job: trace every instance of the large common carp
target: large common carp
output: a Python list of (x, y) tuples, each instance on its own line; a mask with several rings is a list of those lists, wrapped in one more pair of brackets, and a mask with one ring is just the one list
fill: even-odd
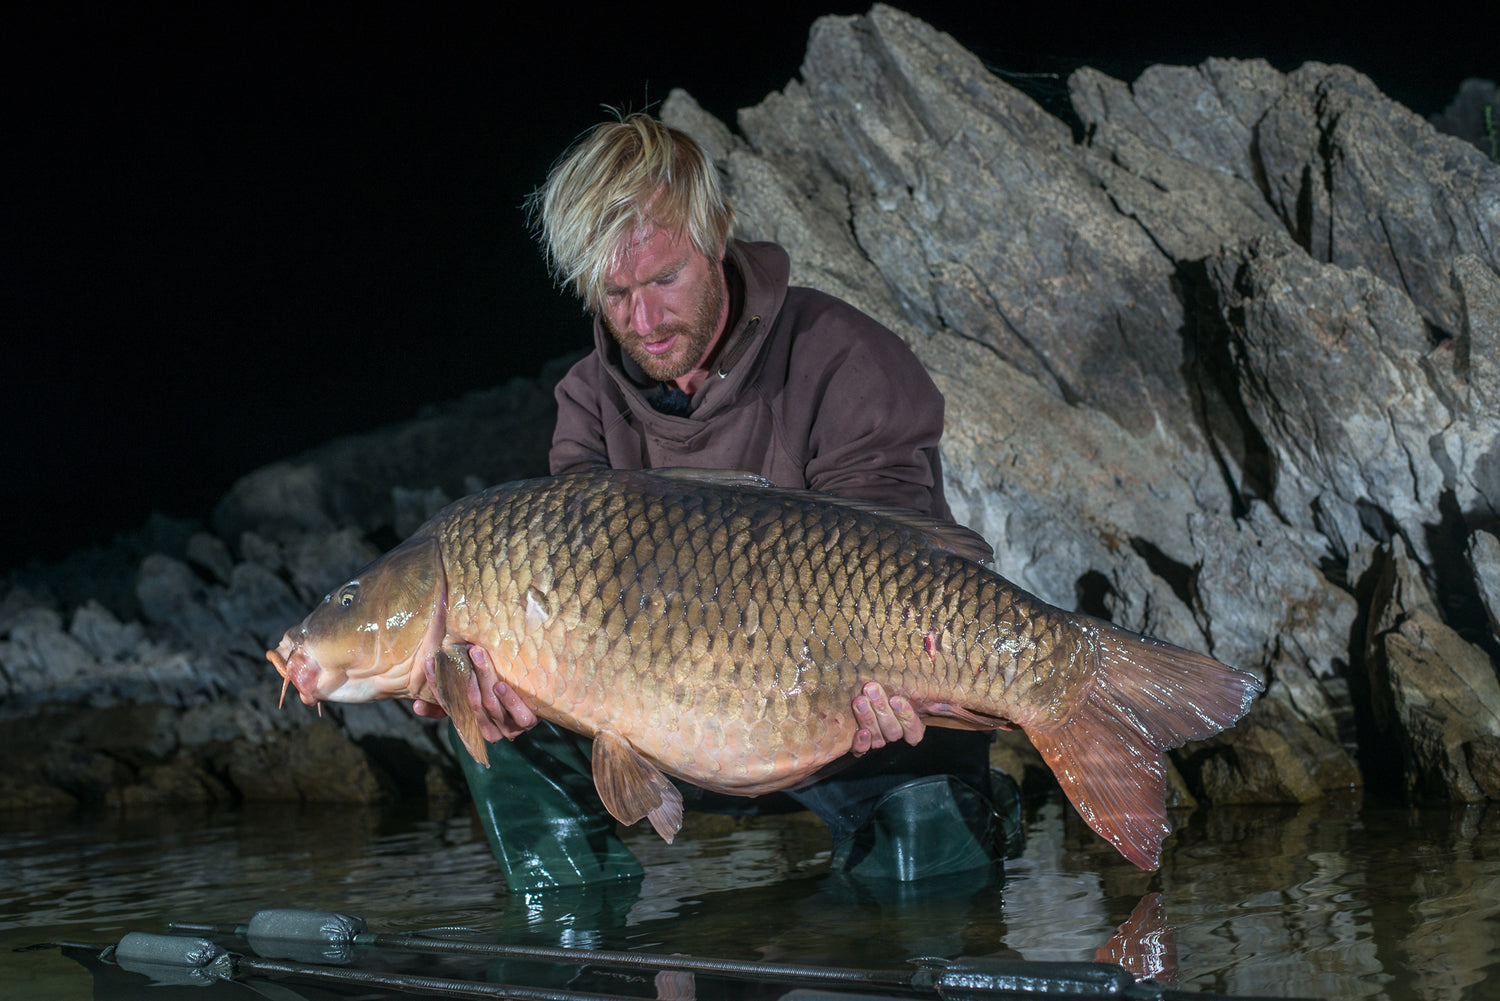
[(1083, 818), (1137, 866), (1155, 869), (1166, 833), (1162, 750), (1220, 731), (1243, 715), (1261, 686), (1256, 678), (1206, 657), (1046, 604), (982, 565), (991, 550), (971, 531), (913, 513), (772, 485), (750, 474), (697, 470), (587, 472), (499, 485), (449, 505), (396, 548), (333, 592), (267, 656), (306, 704), (417, 697), (443, 704), (476, 761), (487, 758), (468, 694), (474, 647), (482, 647), (502, 679), (528, 699), (540, 716), (593, 739), (593, 771), (602, 801), (627, 825), (645, 816), (670, 841), (681, 823), (681, 799), (664, 772), (710, 790), (752, 796), (798, 785), (849, 752), (856, 726), (850, 701), (871, 679), (907, 698), (931, 726), (1025, 729)]

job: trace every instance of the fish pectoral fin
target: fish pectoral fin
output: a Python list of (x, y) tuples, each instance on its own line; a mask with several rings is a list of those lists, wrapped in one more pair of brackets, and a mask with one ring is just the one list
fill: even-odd
[(592, 768), (596, 786), (603, 804), (616, 819), (627, 825), (634, 824), (643, 817), (649, 818), (655, 831), (670, 844), (682, 824), (682, 799), (680, 793), (659, 769), (644, 757), (625, 738), (608, 731), (601, 731), (593, 737)]
[(465, 748), (474, 760), (483, 767), (488, 768), (488, 751), (471, 698), (471, 692), (477, 689), (475, 670), (466, 647), (451, 644), (440, 648), (434, 655), (434, 684), (437, 700), (448, 715)]
[(1010, 720), (949, 703), (939, 702), (918, 702), (914, 701), (914, 707), (927, 725), (942, 728), (976, 731), (986, 731), (1000, 729), (1012, 729), (1015, 725)]

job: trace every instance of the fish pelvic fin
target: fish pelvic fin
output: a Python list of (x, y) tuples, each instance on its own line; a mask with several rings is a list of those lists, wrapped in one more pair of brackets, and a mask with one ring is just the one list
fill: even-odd
[(1263, 686), (1256, 677), (1203, 655), (1094, 621), (1079, 624), (1093, 643), (1097, 661), (1094, 681), (1081, 705), (1063, 723), (1028, 727), (1027, 734), (1052, 769), (1067, 796), (1084, 820), (1135, 865), (1150, 871), (1158, 868), (1161, 844), (1171, 830), (1165, 814), (1164, 750), (1222, 731), (1244, 715)]
[(642, 755), (628, 740), (610, 731), (599, 731), (594, 737), (591, 764), (597, 790), (606, 809), (620, 822), (630, 826), (646, 816), (660, 836), (670, 845), (681, 826), (683, 809), (681, 794), (659, 769)]
[(1007, 719), (948, 702), (908, 697), (927, 726), (968, 731), (990, 731), (1000, 729), (1014, 729), (1014, 724)]
[(489, 764), (487, 744), (482, 735), (479, 720), (470, 698), (471, 691), (477, 687), (475, 670), (466, 647), (448, 645), (438, 649), (434, 656), (434, 687), (437, 700), (448, 715), (466, 750), (481, 767), (488, 768)]

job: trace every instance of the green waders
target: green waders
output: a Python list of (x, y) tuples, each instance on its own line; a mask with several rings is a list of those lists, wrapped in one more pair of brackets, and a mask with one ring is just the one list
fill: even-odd
[[(872, 754), (849, 768), (788, 796), (824, 819), (834, 838), (833, 869), (861, 878), (913, 881), (978, 869), (998, 862), (1019, 840), (1019, 796), (1008, 776), (988, 770), (986, 735), (934, 729), (918, 746), (901, 745)], [(545, 721), (515, 740), (489, 745), (490, 768), (481, 768), (465, 753), (450, 726), (448, 734), (464, 770), (486, 837), (512, 891), (522, 892), (642, 876), (640, 864), (615, 834), (615, 823), (596, 794), (586, 741)], [(781, 795), (757, 800), (708, 792), (683, 785), (685, 807), (705, 812), (755, 814), (776, 802), (792, 807)]]
[(544, 721), (514, 741), (503, 740), (488, 746), (490, 768), (482, 768), (466, 753), (450, 725), (449, 738), (459, 758), (491, 850), (512, 892), (524, 892), (642, 876), (642, 866), (615, 834), (615, 822), (605, 809), (595, 790), (585, 743)]
[(1004, 772), (991, 772), (991, 795), (985, 796), (963, 781), (948, 775), (931, 775), (909, 781), (887, 791), (876, 803), (867, 822), (835, 845), (831, 863), (833, 870), (859, 878), (915, 882), (976, 871), (1020, 851), (1020, 800), (1015, 784)]

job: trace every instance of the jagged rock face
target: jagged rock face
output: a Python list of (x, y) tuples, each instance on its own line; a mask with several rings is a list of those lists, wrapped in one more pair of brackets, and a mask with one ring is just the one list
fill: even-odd
[[(1049, 115), (941, 31), (880, 5), (865, 16), (824, 18), (814, 26), (800, 78), (740, 115), (732, 130), (676, 91), (661, 116), (703, 141), (726, 178), (744, 237), (780, 241), (792, 255), (794, 280), (841, 296), (886, 322), (911, 344), (948, 398), (945, 471), (954, 514), (993, 541), (999, 571), (1040, 595), (1264, 673), (1270, 690), (1244, 726), (1222, 742), (1186, 749), (1178, 761), (1195, 794), (1210, 801), (1304, 800), (1352, 784), (1429, 799), (1495, 797), (1500, 719), (1490, 710), (1500, 633), (1500, 169), (1475, 147), (1438, 132), (1348, 68), (1311, 63), (1285, 75), (1262, 61), (1210, 60), (1198, 67), (1153, 67), (1129, 84), (1083, 68), (1069, 79), (1075, 128)], [(311, 716), (272, 707), (275, 683), (258, 650), (323, 591), (452, 497), (493, 481), (545, 473), (553, 371), (252, 473), (222, 501), (210, 533), (168, 532), (123, 586), (35, 585), (0, 595), (1, 714), (36, 717), (53, 704), (161, 703), (174, 721), (121, 781), (142, 796), (389, 796), (393, 787), (433, 788), (448, 748), (398, 709), (352, 709), (316, 735), (296, 732)], [(97, 789), (100, 763), (72, 742), (72, 789)], [(318, 788), (319, 768), (271, 768), (277, 757), (345, 762), (320, 771), (360, 777)], [(46, 798), (44, 786), (11, 780), (0, 796)], [(203, 774), (166, 769), (184, 756)]]
[[(1069, 80), (1081, 141), (942, 33), (880, 6), (864, 17), (820, 21), (797, 82), (740, 115), (738, 136), (675, 93), (663, 114), (714, 149), (741, 209), (745, 234), (781, 239), (793, 253), (795, 280), (832, 290), (893, 323), (933, 372), (950, 401), (945, 467), (957, 514), (996, 543), (998, 569), (1053, 601), (1078, 605), (1268, 674), (1271, 692), (1329, 744), (1354, 730), (1345, 683), (1370, 655), (1354, 625), (1369, 614), (1368, 580), (1395, 545), (1410, 545), (1419, 569), (1412, 587), (1433, 589), (1446, 614), (1484, 622), (1470, 597), (1485, 588), (1464, 554), (1500, 517), (1500, 408), (1495, 401), (1500, 255), (1500, 170), (1475, 149), (1438, 132), (1347, 67), (1309, 64), (1287, 75), (1260, 61), (1211, 60), (1199, 67), (1153, 67), (1130, 85), (1084, 68)], [(1285, 773), (1247, 789), (1220, 788), (1218, 798), (1303, 798), (1308, 781)], [(1494, 626), (1462, 643), (1494, 674)], [(1352, 768), (1317, 766), (1323, 782), (1349, 783)], [(1471, 798), (1456, 786), (1422, 784), (1429, 795)]]

